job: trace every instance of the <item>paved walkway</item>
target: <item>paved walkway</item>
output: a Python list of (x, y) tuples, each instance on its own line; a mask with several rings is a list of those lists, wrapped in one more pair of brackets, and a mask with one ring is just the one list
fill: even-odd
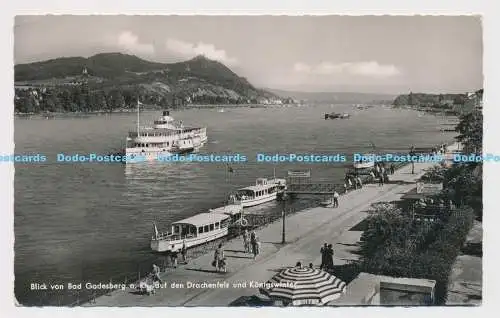
[[(482, 301), (482, 257), (475, 255), (470, 255), (464, 254), (458, 256), (453, 266), (449, 281), (447, 302), (445, 303), (448, 305), (481, 305)], [(467, 238), (467, 243), (478, 244), (482, 244), (482, 222), (475, 221), (474, 225)]]
[[(165, 288), (157, 289), (155, 296), (138, 295), (133, 289), (120, 290), (98, 298), (94, 304), (87, 304), (83, 306), (226, 306), (240, 297), (258, 294), (258, 288), (250, 283), (255, 282), (265, 282), (281, 269), (294, 265), (299, 261), (306, 265), (312, 262), (317, 266), (321, 261), (319, 249), (326, 242), (335, 244), (335, 265), (343, 264), (354, 255), (349, 252), (358, 240), (361, 232), (349, 232), (350, 228), (362, 221), (368, 215), (366, 211), (374, 202), (398, 200), (404, 193), (415, 187), (414, 181), (433, 165), (429, 163), (415, 164), (415, 174), (411, 174), (411, 166), (404, 167), (391, 176), (391, 183), (381, 186), (373, 184), (366, 185), (360, 190), (351, 191), (339, 199), (340, 208), (328, 208), (318, 207), (302, 211), (286, 218), (286, 236), (287, 244), (281, 245), (282, 220), (270, 224), (256, 232), (262, 244), (260, 253), (255, 260), (251, 255), (244, 253), (242, 240), (238, 238), (224, 244), (228, 265), (228, 273), (216, 273), (211, 265), (213, 257), (212, 253), (205, 254), (172, 271), (166, 273), (161, 277), (168, 283)], [(187, 282), (196, 283), (212, 283), (229, 284), (222, 288), (187, 288)], [(179, 284), (180, 288), (174, 288), (173, 284)]]

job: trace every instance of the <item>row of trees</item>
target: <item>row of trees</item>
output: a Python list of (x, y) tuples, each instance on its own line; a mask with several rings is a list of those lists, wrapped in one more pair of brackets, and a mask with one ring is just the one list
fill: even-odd
[(432, 105), (443, 106), (450, 103), (457, 105), (464, 105), (467, 99), (467, 94), (434, 94), (414, 93), (410, 92), (409, 94), (405, 95), (400, 95), (394, 100), (393, 104), (396, 106), (410, 105), (411, 106), (421, 106)]
[(234, 104), (257, 103), (256, 98), (248, 99), (220, 96), (206, 95), (190, 96), (186, 94), (172, 94), (166, 95), (143, 90), (139, 86), (110, 88), (106, 89), (92, 90), (83, 85), (78, 85), (74, 86), (66, 86), (47, 88), (15, 89), (15, 113), (65, 112), (78, 112), (111, 111), (119, 109), (135, 108), (138, 97), (142, 103), (149, 105), (156, 105), (160, 107), (167, 107), (172, 108), (181, 107), (188, 104)]
[(126, 91), (117, 89), (89, 91), (86, 87), (76, 86), (74, 87), (64, 87), (52, 89), (48, 88), (21, 90), (16, 90), (15, 101), (15, 111), (21, 113), (56, 112), (71, 112), (112, 111), (116, 109), (134, 107), (138, 98), (138, 94), (132, 90)]

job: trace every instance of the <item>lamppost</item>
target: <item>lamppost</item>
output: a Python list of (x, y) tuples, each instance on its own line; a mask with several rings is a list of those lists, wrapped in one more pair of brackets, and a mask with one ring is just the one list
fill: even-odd
[(414, 164), (413, 157), (415, 153), (415, 147), (413, 146), (411, 146), (410, 151), (412, 171), (411, 173), (413, 174), (415, 173), (414, 170), (414, 166), (415, 168)]
[(283, 209), (282, 214), (282, 244), (285, 244), (286, 243), (285, 232), (285, 219), (286, 211), (287, 210)]

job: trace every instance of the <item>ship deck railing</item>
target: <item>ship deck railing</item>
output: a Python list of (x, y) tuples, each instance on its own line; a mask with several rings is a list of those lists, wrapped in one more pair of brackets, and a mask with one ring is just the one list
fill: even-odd
[(158, 236), (154, 236), (153, 239), (158, 240), (166, 240), (171, 241), (187, 239), (196, 237), (196, 235), (195, 234), (191, 234), (183, 235), (171, 233), (160, 233)]

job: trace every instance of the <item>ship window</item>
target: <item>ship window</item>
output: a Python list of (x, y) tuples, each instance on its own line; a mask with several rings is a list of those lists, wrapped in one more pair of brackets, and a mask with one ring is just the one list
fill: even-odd
[(203, 227), (199, 227), (198, 229), (198, 233), (203, 233)]
[(214, 224), (210, 224), (210, 231), (213, 231), (214, 229)]
[(217, 222), (215, 224), (215, 229), (219, 229), (220, 228), (220, 224), (221, 223)]
[(210, 226), (206, 225), (204, 227), (204, 232), (208, 232), (209, 231), (209, 227)]

